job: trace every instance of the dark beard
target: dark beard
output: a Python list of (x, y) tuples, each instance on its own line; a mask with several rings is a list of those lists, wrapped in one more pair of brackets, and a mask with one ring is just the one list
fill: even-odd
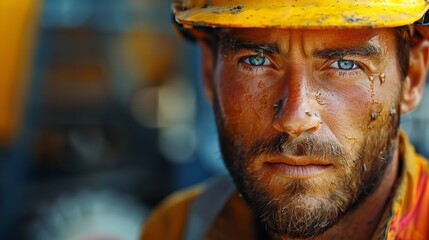
[[(297, 138), (293, 138), (284, 133), (270, 138), (257, 141), (248, 149), (243, 149), (239, 141), (235, 141), (233, 135), (227, 131), (219, 112), (215, 109), (216, 113), (222, 154), (226, 165), (236, 184), (238, 189), (249, 204), (260, 221), (270, 233), (276, 237), (308, 238), (318, 236), (339, 222), (341, 218), (358, 207), (363, 201), (377, 189), (392, 158), (398, 134), (399, 124), (399, 114), (390, 117), (390, 122), (384, 126), (382, 130), (369, 129), (364, 142), (360, 147), (357, 155), (353, 158), (336, 142), (322, 140), (313, 135), (307, 135)], [(260, 183), (258, 175), (250, 170), (250, 166), (255, 157), (264, 154), (270, 155), (281, 154), (291, 154), (301, 156), (311, 156), (316, 157), (322, 161), (326, 159), (335, 159), (342, 167), (349, 166), (349, 171), (345, 172), (334, 181), (326, 182), (326, 188), (332, 190), (325, 198), (319, 198), (311, 195), (312, 180), (295, 180), (282, 184), (281, 194), (274, 196), (269, 192), (267, 186)], [(312, 198), (311, 204), (307, 204), (308, 198)], [(398, 104), (396, 113), (400, 109)]]

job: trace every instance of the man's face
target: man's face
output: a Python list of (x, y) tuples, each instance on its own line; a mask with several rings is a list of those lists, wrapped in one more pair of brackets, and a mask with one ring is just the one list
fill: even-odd
[(386, 167), (390, 162), (398, 130), (401, 82), (396, 50), (397, 42), (394, 29), (364, 30), (286, 30), (264, 29), (223, 29), (220, 34), (219, 48), (208, 89), (212, 93), (224, 160), (240, 191), (270, 232), (277, 236), (304, 237), (316, 236), (331, 227), (350, 210), (354, 208), (377, 187)]

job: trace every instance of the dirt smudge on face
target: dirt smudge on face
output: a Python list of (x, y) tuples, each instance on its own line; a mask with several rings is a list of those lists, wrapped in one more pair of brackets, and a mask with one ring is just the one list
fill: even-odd
[(389, 114), (392, 118), (393, 117), (396, 115), (396, 112), (397, 114), (395, 106), (392, 106), (390, 109)]
[(372, 75), (368, 75), (368, 78), (370, 82), (370, 91), (372, 102), (374, 102), (375, 92), (373, 91), (375, 91), (374, 89), (375, 85), (374, 78)]
[[(376, 101), (375, 98), (375, 87), (376, 83), (375, 82), (377, 77), (381, 86), (385, 83), (386, 79), (386, 74), (384, 73), (369, 73), (368, 71), (367, 75), (370, 83), (370, 90), (371, 100), (368, 104), (369, 108), (369, 120), (368, 124), (367, 129), (371, 129), (375, 127), (378, 121), (376, 120), (385, 120), (389, 113), (392, 117), (392, 113), (393, 115), (397, 112), (394, 108), (390, 110), (388, 114), (382, 115), (383, 105), (382, 103)], [(394, 111), (394, 113), (391, 112)]]
[(373, 113), (377, 115), (378, 116), (381, 112), (383, 108), (383, 105), (381, 103), (377, 102), (371, 102), (370, 107), (371, 114), (373, 114)]
[(375, 122), (377, 122), (376, 120), (380, 119), (382, 110), (383, 110), (383, 104), (382, 104), (378, 102), (373, 101), (369, 103), (370, 117), (369, 115), (370, 119), (368, 126), (368, 129), (371, 129), (375, 127)]
[(379, 76), (380, 86), (384, 84), (386, 79), (386, 74), (385, 73), (381, 73)]
[(352, 136), (345, 135), (345, 138), (349, 141), (355, 141), (358, 140), (354, 137), (350, 137)]
[(325, 103), (323, 101), (321, 95), (322, 97), (322, 92), (319, 88), (319, 90), (317, 90), (315, 94), (316, 100), (319, 105), (325, 105)]
[(357, 143), (357, 138), (346, 134), (345, 136), (344, 134), (345, 139), (350, 143), (350, 149), (348, 150), (353, 151), (351, 150), (355, 149), (355, 147)]

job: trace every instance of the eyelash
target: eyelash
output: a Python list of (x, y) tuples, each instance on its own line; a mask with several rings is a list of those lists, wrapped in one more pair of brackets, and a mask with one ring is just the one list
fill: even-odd
[(240, 63), (239, 67), (244, 71), (252, 74), (257, 74), (263, 71), (264, 71), (263, 66), (251, 66), (245, 63)]
[(334, 61), (328, 66), (332, 66), (335, 62), (338, 66), (338, 61), (344, 60), (345, 61), (352, 61), (355, 66), (356, 64), (356, 67), (349, 70), (344, 70), (337, 68), (327, 68), (332, 71), (333, 71), (340, 77), (353, 76), (357, 75), (361, 73), (363, 69), (360, 63), (354, 60), (344, 59), (338, 59)]
[[(246, 55), (248, 56), (241, 57), (238, 61), (239, 66), (242, 70), (251, 74), (257, 74), (261, 72), (266, 71), (264, 70), (272, 65), (266, 65), (254, 66), (250, 64), (245, 62), (248, 59), (252, 57), (256, 57), (260, 55)], [(264, 57), (272, 64), (271, 60), (264, 56), (262, 57)]]
[(338, 75), (339, 77), (354, 76), (359, 74), (359, 72), (355, 71), (348, 71), (340, 70), (339, 72), (338, 70)]

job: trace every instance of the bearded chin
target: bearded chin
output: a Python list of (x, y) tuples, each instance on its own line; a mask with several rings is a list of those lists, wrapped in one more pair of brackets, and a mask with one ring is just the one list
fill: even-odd
[[(235, 140), (229, 132), (225, 129), (221, 118), (217, 117), (222, 154), (227, 167), (234, 180), (238, 190), (251, 207), (259, 221), (274, 238), (290, 237), (295, 238), (308, 238), (318, 236), (338, 223), (341, 218), (358, 207), (363, 201), (377, 189), (387, 167), (391, 161), (395, 147), (398, 134), (399, 120), (399, 115), (391, 116), (390, 122), (380, 130), (369, 130), (356, 155), (351, 157), (346, 153), (341, 153), (336, 160), (344, 163), (335, 176), (324, 179), (320, 179), (316, 182), (310, 179), (283, 181), (275, 186), (269, 181), (261, 181), (261, 173), (250, 171), (252, 159), (248, 157), (247, 149), (243, 149), (239, 140)], [(315, 188), (324, 189), (323, 194), (314, 194)]]

